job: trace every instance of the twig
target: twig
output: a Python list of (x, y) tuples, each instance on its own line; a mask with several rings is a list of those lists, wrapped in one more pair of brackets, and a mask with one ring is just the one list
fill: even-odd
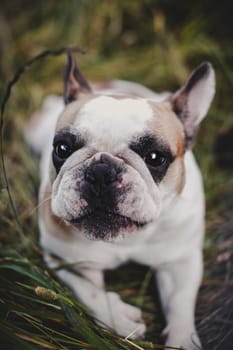
[(21, 226), (18, 217), (16, 208), (13, 199), (9, 185), (6, 168), (3, 149), (4, 145), (3, 138), (4, 120), (4, 116), (6, 105), (11, 95), (12, 88), (19, 80), (28, 68), (36, 62), (46, 57), (51, 56), (57, 56), (62, 54), (71, 50), (77, 52), (84, 54), (87, 51), (77, 46), (71, 47), (64, 47), (57, 49), (53, 50), (49, 49), (43, 51), (25, 62), (25, 64), (18, 69), (13, 76), (13, 78), (7, 83), (6, 90), (1, 103), (0, 122), (0, 156), (2, 167), (2, 171), (3, 177), (5, 184), (5, 188), (7, 192), (14, 219), (19, 230), (22, 234)]

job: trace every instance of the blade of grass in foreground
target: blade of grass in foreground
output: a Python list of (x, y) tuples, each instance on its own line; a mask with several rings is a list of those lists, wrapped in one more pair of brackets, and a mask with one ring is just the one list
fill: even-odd
[(8, 257), (0, 259), (0, 321), (2, 325), (0, 332), (1, 343), (5, 346), (4, 350), (11, 349), (23, 350), (40, 349), (51, 349), (56, 350), (65, 349), (69, 350), (74, 349), (93, 349), (102, 350), (107, 349), (111, 350), (120, 349), (124, 350), (139, 349), (159, 349), (161, 347), (151, 343), (141, 341), (135, 342), (117, 336), (96, 324), (93, 318), (89, 313), (87, 309), (72, 297), (72, 294), (61, 286), (48, 271), (44, 270), (27, 259), (18, 256), (17, 258), (8, 256)]

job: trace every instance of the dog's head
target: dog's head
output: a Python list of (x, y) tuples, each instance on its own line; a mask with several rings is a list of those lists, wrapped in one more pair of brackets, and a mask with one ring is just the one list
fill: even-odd
[(51, 205), (53, 214), (83, 232), (90, 238), (107, 240), (116, 238), (137, 230), (154, 221), (158, 218), (164, 199), (172, 194), (181, 192), (185, 182), (184, 159), (185, 151), (191, 147), (192, 143), (200, 122), (206, 114), (214, 94), (215, 83), (213, 67), (208, 63), (204, 63), (195, 70), (182, 88), (165, 101), (157, 102), (152, 99), (122, 94), (94, 92), (79, 70), (72, 54), (70, 52), (65, 75), (65, 100), (66, 106), (58, 121), (53, 146), (50, 176), (52, 187), (52, 198)]

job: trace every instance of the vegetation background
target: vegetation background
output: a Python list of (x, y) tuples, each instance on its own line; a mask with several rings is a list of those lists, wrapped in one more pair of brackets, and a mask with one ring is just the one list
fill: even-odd
[[(203, 173), (207, 203), (207, 221), (205, 247), (205, 275), (198, 299), (197, 312), (197, 324), (205, 349), (233, 349), (233, 193), (232, 164), (221, 162), (224, 158), (232, 159), (233, 147), (233, 131), (232, 96), (233, 74), (232, 15), (231, 2), (227, 0), (218, 1), (128, 0), (123, 1), (109, 0), (32, 1), (28, 0), (0, 0), (0, 95), (3, 100), (7, 84), (17, 69), (33, 56), (46, 49), (55, 49), (73, 44), (87, 49), (87, 55), (77, 57), (80, 66), (90, 80), (121, 78), (140, 82), (158, 91), (176, 89), (182, 84), (191, 70), (203, 60), (210, 60), (216, 69), (217, 79), (217, 93), (212, 107), (199, 133), (195, 153)], [(152, 271), (135, 265), (129, 265), (107, 275), (107, 288), (118, 291), (124, 300), (142, 307), (148, 330), (145, 340), (132, 342), (117, 336), (95, 324), (85, 308), (75, 301), (71, 293), (57, 282), (51, 272), (47, 271), (43, 263), (40, 249), (37, 244), (38, 229), (36, 220), (38, 180), (38, 162), (32, 157), (23, 140), (23, 127), (34, 110), (39, 107), (45, 95), (49, 93), (62, 94), (62, 78), (65, 55), (43, 59), (36, 63), (22, 75), (21, 79), (13, 88), (1, 126), (2, 155), (0, 205), (0, 349), (101, 349), (159, 349), (162, 342), (160, 333), (164, 325), (153, 281)], [(8, 184), (11, 192), (15, 212), (9, 200)], [(3, 164), (6, 170), (8, 183), (4, 177)], [(216, 147), (216, 139), (220, 141), (220, 146)]]

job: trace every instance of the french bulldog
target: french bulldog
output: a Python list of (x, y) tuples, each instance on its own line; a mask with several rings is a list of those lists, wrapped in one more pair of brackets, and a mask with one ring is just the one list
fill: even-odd
[(39, 196), (39, 217), (40, 241), (46, 262), (50, 268), (56, 267), (61, 259), (72, 266), (72, 271), (63, 268), (57, 270), (57, 276), (72, 289), (78, 299), (90, 309), (95, 317), (101, 324), (114, 330), (119, 335), (133, 339), (143, 337), (146, 331), (146, 326), (142, 318), (141, 310), (124, 302), (116, 292), (106, 292), (104, 285), (104, 270), (113, 269), (129, 261), (147, 265), (154, 269), (166, 322), (163, 334), (166, 338), (166, 346), (180, 347), (188, 350), (201, 349), (201, 344), (196, 330), (194, 316), (196, 299), (203, 272), (202, 253), (205, 209), (202, 178), (192, 152), (192, 148), (199, 125), (207, 112), (215, 92), (215, 75), (211, 63), (205, 62), (197, 67), (179, 90), (172, 94), (158, 94), (139, 84), (119, 80), (95, 83), (88, 82), (81, 73), (74, 58), (74, 54), (69, 51), (64, 81), (64, 103), (62, 97), (51, 96), (46, 99), (41, 110), (35, 113), (26, 129), (26, 139), (33, 149), (41, 154), (41, 184)]

